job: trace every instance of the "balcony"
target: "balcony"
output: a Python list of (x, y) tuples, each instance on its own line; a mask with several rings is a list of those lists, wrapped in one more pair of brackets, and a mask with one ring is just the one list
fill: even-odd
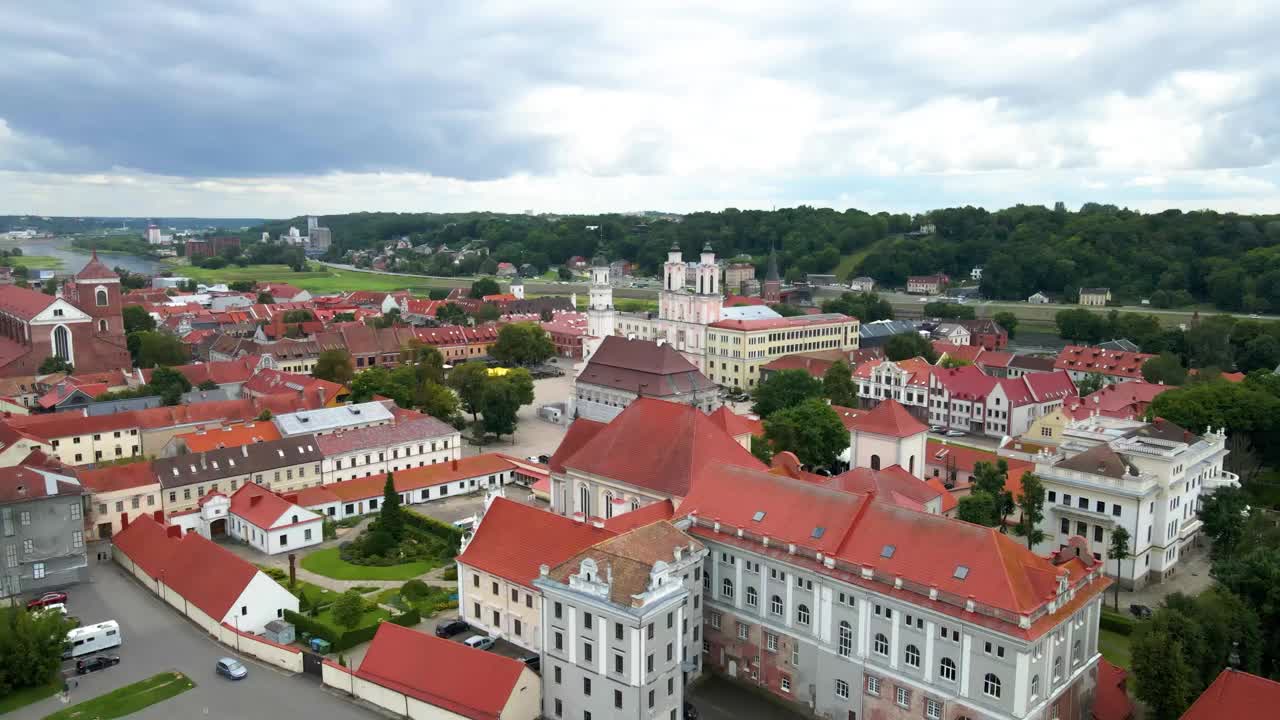
[(1203, 488), (1204, 492), (1211, 493), (1220, 488), (1227, 487), (1239, 487), (1240, 483), (1238, 474), (1223, 470), (1217, 475), (1204, 478)]

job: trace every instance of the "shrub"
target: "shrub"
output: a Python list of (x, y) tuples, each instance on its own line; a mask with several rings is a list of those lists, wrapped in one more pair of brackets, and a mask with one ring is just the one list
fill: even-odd
[(457, 565), (447, 567), (443, 573), (443, 579), (449, 581), (456, 581), (458, 576), (457, 573)]
[(323, 540), (329, 540), (336, 539), (337, 522), (329, 519), (324, 519), (322, 523), (322, 534)]
[(352, 628), (356, 626), (365, 610), (365, 603), (360, 594), (354, 590), (347, 590), (334, 601), (332, 608), (332, 614), (335, 621), (340, 625), (347, 628)]
[(431, 591), (430, 587), (422, 581), (417, 579), (413, 579), (404, 583), (400, 591), (401, 596), (410, 601), (421, 599), (427, 597)]
[(1132, 634), (1136, 625), (1136, 620), (1121, 614), (1104, 609), (1101, 615), (1099, 623), (1101, 629), (1111, 631), (1121, 635), (1128, 636)]

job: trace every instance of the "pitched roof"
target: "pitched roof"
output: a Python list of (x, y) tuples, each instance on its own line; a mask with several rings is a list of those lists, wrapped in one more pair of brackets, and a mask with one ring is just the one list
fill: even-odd
[(151, 577), (159, 578), (169, 559), (176, 550), (178, 539), (169, 536), (165, 527), (148, 515), (142, 515), (129, 522), (128, 526), (112, 536), (111, 543)]
[(966, 400), (983, 400), (997, 384), (996, 379), (987, 375), (975, 366), (970, 365), (953, 368), (936, 368), (932, 375), (955, 399)]
[(606, 423), (596, 421), (583, 418), (578, 418), (571, 423), (555, 452), (549, 457), (548, 466), (551, 471), (560, 472), (564, 470), (563, 461), (575, 453), (580, 449), (597, 434), (606, 427)]
[[(640, 397), (585, 443), (581, 449), (560, 461), (563, 466), (618, 480), (676, 497), (685, 496), (697, 477), (711, 465), (734, 464), (763, 470), (764, 465), (698, 409), (686, 405)], [(662, 453), (653, 453), (653, 438), (668, 438)]]
[(25, 502), (48, 497), (80, 495), (84, 495), (84, 490), (71, 476), (39, 471), (30, 467), (16, 466), (0, 468), (0, 504)]
[(221, 448), (199, 453), (191, 453), (171, 458), (160, 458), (153, 461), (153, 468), (163, 488), (179, 487), (199, 482), (209, 482), (226, 477), (309, 463), (320, 463), (323, 456), (316, 447), (314, 436), (300, 435), (272, 441), (242, 445), (238, 447)]
[(183, 441), (188, 452), (194, 453), (223, 448), (237, 447), (247, 444), (278, 440), (282, 437), (272, 422), (245, 422), (228, 425), (216, 429), (201, 430), (176, 436), (175, 438)]
[(1014, 357), (1013, 353), (1002, 351), (985, 350), (975, 362), (975, 364), (981, 367), (994, 368), (1007, 368)]
[[(263, 529), (271, 528), (280, 518), (289, 513), (297, 511), (298, 506), (273, 492), (254, 483), (247, 482), (231, 495), (230, 513), (240, 517), (256, 527)], [(321, 518), (311, 518), (317, 520)]]
[(1182, 716), (1179, 720), (1220, 720), (1224, 718), (1246, 718), (1259, 717), (1258, 713), (1269, 707), (1273, 708), (1280, 707), (1280, 683), (1231, 668), (1225, 668)]
[(1136, 474), (1136, 469), (1107, 444), (1101, 444), (1056, 464), (1058, 468), (1105, 476), (1117, 479), (1123, 478), (1132, 469)]
[(2, 285), (0, 289), (0, 310), (6, 311), (19, 318), (29, 320), (47, 308), (58, 299), (53, 296), (37, 291), (15, 285)]
[(96, 469), (78, 471), (78, 477), (82, 485), (95, 493), (106, 493), (146, 486), (158, 483), (150, 460), (119, 465), (113, 465)]
[(641, 603), (635, 597), (648, 589), (654, 564), (660, 561), (674, 561), (677, 548), (696, 553), (704, 548), (703, 544), (687, 535), (665, 520), (659, 520), (635, 528), (602, 541), (578, 553), (550, 569), (549, 578), (561, 583), (569, 583), (569, 576), (579, 573), (582, 560), (591, 559), (600, 567), (608, 566), (610, 574), (609, 600), (624, 607)]
[(222, 620), (259, 570), (255, 566), (231, 552), (194, 532), (188, 532), (178, 543), (163, 566), (163, 582), (189, 602), (217, 621)]
[(473, 649), (461, 643), (439, 638), (391, 623), (381, 623), (355, 675), (360, 678), (466, 718), (499, 720), (525, 668), (522, 662), (495, 653)]
[(92, 253), (91, 259), (75, 276), (76, 280), (91, 279), (118, 279), (119, 275), (112, 270), (99, 259), (95, 249)]
[(383, 447), (418, 440), (427, 440), (451, 435), (458, 432), (454, 427), (428, 415), (422, 415), (416, 418), (399, 420), (392, 425), (379, 425), (339, 431), (315, 437), (322, 453), (327, 457), (362, 449)]
[(985, 351), (982, 346), (968, 345), (959, 345), (940, 340), (936, 340), (931, 343), (934, 351), (940, 356), (944, 354), (954, 360), (976, 364)]
[(513, 501), (498, 496), (487, 509), (466, 548), (458, 558), (459, 562), (531, 588), (532, 581), (539, 576), (541, 564), (555, 565), (588, 547), (615, 534), (611, 529), (597, 528), (586, 522), (581, 522)]
[(940, 493), (935, 489), (900, 466), (894, 465), (880, 470), (868, 468), (855, 468), (828, 479), (825, 484), (849, 492), (867, 493), (872, 492), (901, 506), (922, 509), (929, 502), (939, 497)]
[(801, 354), (794, 354), (777, 358), (761, 366), (761, 371), (803, 370), (820, 379), (835, 362), (834, 360), (817, 358)]
[(1126, 688), (1127, 671), (1110, 663), (1105, 659), (1101, 659), (1098, 666), (1097, 688), (1091, 713), (1092, 720), (1130, 720), (1134, 714), (1134, 705), (1128, 696)]
[(1141, 368), (1153, 354), (1107, 350), (1097, 347), (1068, 345), (1059, 352), (1054, 363), (1055, 368), (1079, 372), (1096, 373), (1104, 375), (1137, 379), (1142, 377)]
[(309, 508), (339, 502), (340, 498), (327, 486), (316, 486), (302, 489), (285, 497), (303, 508)]
[(892, 399), (884, 399), (875, 408), (868, 410), (856, 410), (833, 405), (846, 428), (852, 431), (863, 432), (901, 438), (915, 435), (926, 432), (928, 428), (924, 423), (914, 417), (898, 402)]
[[(495, 452), (445, 462), (392, 471), (394, 486), (398, 492), (407, 492), (427, 487), (514, 470), (516, 465)], [(378, 474), (329, 484), (325, 486), (331, 494), (347, 502), (383, 495), (387, 473)]]
[(674, 504), (668, 499), (656, 502), (652, 502), (637, 509), (623, 512), (605, 520), (605, 528), (620, 533), (661, 520), (668, 520), (672, 518), (675, 512)]
[(728, 330), (748, 331), (770, 329), (802, 329), (816, 326), (837, 324), (855, 321), (857, 319), (840, 313), (820, 313), (809, 315), (763, 319), (724, 320), (709, 324), (709, 327)]
[(711, 420), (731, 436), (735, 437), (746, 434), (756, 437), (763, 437), (764, 433), (763, 423), (758, 417), (738, 414), (734, 412), (727, 406), (723, 405), (709, 415)]
[(665, 397), (713, 389), (714, 384), (669, 344), (617, 336), (607, 336), (578, 377), (578, 382), (603, 386), (650, 396)]

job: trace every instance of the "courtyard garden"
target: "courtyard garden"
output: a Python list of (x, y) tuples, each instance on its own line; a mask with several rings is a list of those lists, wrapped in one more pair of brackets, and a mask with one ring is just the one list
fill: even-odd
[(403, 611), (416, 610), (422, 618), (432, 617), (444, 610), (456, 609), (458, 605), (456, 588), (433, 586), (416, 579), (407, 581), (402, 587), (385, 589), (377, 595), (377, 599), (380, 604), (393, 606)]

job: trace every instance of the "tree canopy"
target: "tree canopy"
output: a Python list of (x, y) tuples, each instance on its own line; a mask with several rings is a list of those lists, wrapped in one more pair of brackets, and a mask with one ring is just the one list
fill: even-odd
[(908, 332), (894, 335), (888, 339), (884, 346), (885, 357), (892, 361), (899, 361), (919, 356), (931, 363), (936, 361), (937, 355), (933, 348), (932, 343), (917, 332)]
[(792, 451), (803, 464), (813, 467), (831, 467), (836, 462), (839, 454), (849, 447), (849, 433), (834, 410), (819, 398), (808, 398), (798, 404), (778, 410), (764, 420), (765, 436), (774, 452)]
[(338, 383), (347, 386), (352, 382), (354, 375), (354, 364), (351, 356), (345, 349), (331, 349), (321, 352), (312, 371), (314, 377)]
[(524, 366), (542, 363), (554, 355), (554, 346), (549, 336), (542, 327), (534, 323), (509, 323), (500, 328), (496, 342), (490, 347), (490, 354), (502, 364)]
[(894, 315), (892, 305), (875, 293), (865, 293), (845, 292), (838, 298), (827, 300), (822, 303), (821, 308), (824, 313), (840, 313), (858, 318), (862, 322), (871, 322), (879, 320), (893, 319)]
[(838, 360), (830, 366), (824, 374), (822, 382), (824, 396), (834, 405), (856, 408), (858, 401), (858, 390), (857, 385), (852, 378), (852, 372), (848, 364)]
[(753, 412), (762, 418), (767, 418), (779, 410), (795, 406), (810, 398), (819, 398), (823, 396), (823, 382), (813, 377), (806, 370), (781, 370), (770, 374), (768, 378), (759, 383), (754, 393)]

